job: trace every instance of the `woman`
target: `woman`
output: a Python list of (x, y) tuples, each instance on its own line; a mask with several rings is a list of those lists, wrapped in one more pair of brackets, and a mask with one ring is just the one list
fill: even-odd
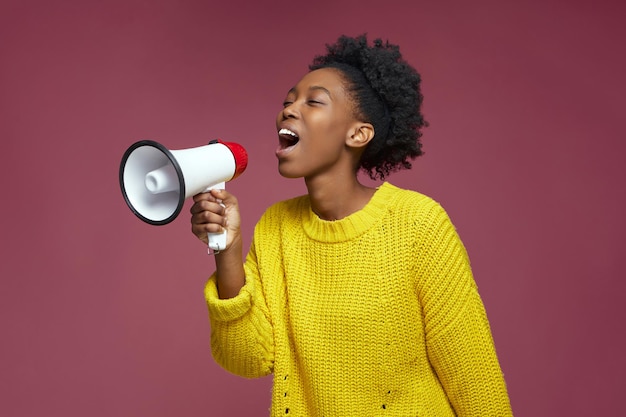
[(398, 188), (386, 182), (376, 189), (360, 184), (356, 175), (361, 168), (373, 178), (383, 179), (394, 170), (411, 167), (409, 160), (421, 155), (420, 130), (426, 125), (421, 112), (420, 75), (402, 59), (397, 46), (377, 40), (370, 47), (365, 36), (353, 38), (343, 36), (333, 45), (327, 45), (327, 55), (315, 57), (310, 71), (289, 91), (276, 121), (279, 143), (276, 153), (280, 175), (304, 179), (309, 194), (272, 205), (264, 214), (255, 228), (251, 249), (243, 263), (238, 202), (234, 195), (220, 189), (195, 196), (191, 220), (193, 233), (206, 243), (206, 232), (228, 231), (227, 247), (215, 255), (216, 270), (205, 289), (212, 329), (211, 341), (214, 359), (229, 371), (247, 378), (274, 374), (271, 415), (320, 416), (511, 416), (509, 401), (483, 305), (473, 279), (467, 254), (445, 211), (435, 201), (419, 193)]

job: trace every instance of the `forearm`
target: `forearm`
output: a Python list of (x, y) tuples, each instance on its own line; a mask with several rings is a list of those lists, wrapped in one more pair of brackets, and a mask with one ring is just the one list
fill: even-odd
[(237, 236), (229, 247), (215, 255), (217, 285), (218, 293), (220, 299), (228, 299), (237, 296), (245, 283), (245, 274), (243, 264), (242, 244), (240, 236)]
[[(210, 277), (205, 288), (205, 297), (207, 301), (211, 323), (211, 344), (213, 356), (217, 363), (232, 373), (250, 378), (262, 376), (271, 373), (273, 365), (273, 332), (268, 310), (262, 295), (261, 284), (252, 254), (244, 267), (245, 275), (244, 285), (238, 289), (229, 282), (225, 282), (219, 292), (217, 272)], [(235, 297), (227, 298), (219, 294), (225, 292), (224, 286), (238, 292)], [(221, 261), (228, 263), (230, 256)], [(225, 267), (222, 273), (229, 268)]]
[(478, 295), (474, 294), (473, 301), (469, 301), (466, 307), (459, 315), (458, 319), (448, 325), (446, 329), (438, 333), (436, 340), (427, 340), (429, 357), (450, 400), (458, 416), (493, 416), (504, 417), (512, 415), (505, 381), (497, 357), (493, 340), (483, 305), (478, 299)]
[(209, 279), (205, 288), (205, 295), (208, 305), (211, 324), (211, 344), (212, 354), (216, 362), (231, 373), (249, 378), (264, 376), (272, 372), (273, 356), (273, 331), (261, 299), (253, 302), (255, 287), (253, 280), (248, 281), (241, 290), (237, 297), (226, 299), (220, 299), (217, 289), (217, 280), (215, 275)]

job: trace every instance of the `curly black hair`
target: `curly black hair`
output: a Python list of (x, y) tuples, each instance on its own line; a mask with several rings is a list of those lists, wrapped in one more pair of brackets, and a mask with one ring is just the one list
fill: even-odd
[(343, 75), (356, 106), (357, 117), (374, 126), (375, 135), (362, 154), (359, 167), (373, 179), (379, 178), (382, 180), (392, 172), (411, 168), (411, 160), (423, 154), (421, 140), (421, 128), (428, 126), (421, 112), (423, 98), (420, 88), (421, 77), (418, 72), (402, 58), (398, 46), (375, 38), (372, 46), (368, 45), (367, 34), (354, 37), (340, 36), (336, 43), (326, 45), (327, 53), (315, 57), (309, 69), (333, 68), (339, 70)]

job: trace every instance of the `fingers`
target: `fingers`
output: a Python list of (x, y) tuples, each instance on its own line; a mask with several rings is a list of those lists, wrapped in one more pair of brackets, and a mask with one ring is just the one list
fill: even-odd
[(193, 196), (194, 203), (190, 209), (191, 217), (192, 232), (201, 240), (206, 243), (207, 240), (206, 233), (222, 233), (230, 224), (237, 230), (239, 223), (238, 203), (236, 198), (231, 194), (224, 190), (212, 190), (206, 193), (201, 193)]
[(190, 208), (190, 212), (193, 216), (197, 214), (201, 214), (204, 212), (209, 212), (217, 215), (224, 216), (226, 211), (225, 205), (217, 201), (201, 200), (194, 203)]
[[(190, 210), (191, 214), (191, 221), (192, 225), (196, 225), (201, 227), (205, 227), (205, 231), (218, 232), (219, 227), (225, 227), (227, 223), (227, 218), (225, 215), (226, 209), (222, 204), (205, 200), (193, 204)], [(213, 225), (218, 226), (218, 227), (213, 227)], [(208, 226), (211, 230), (207, 229)]]
[(204, 193), (200, 193), (193, 196), (193, 202), (208, 201), (222, 203), (229, 205), (236, 205), (237, 201), (236, 197), (225, 190), (214, 189)]
[(215, 198), (212, 193), (217, 190), (210, 190), (210, 191), (202, 193), (197, 194), (192, 197), (194, 202), (207, 201), (211, 201), (215, 202), (219, 199)]

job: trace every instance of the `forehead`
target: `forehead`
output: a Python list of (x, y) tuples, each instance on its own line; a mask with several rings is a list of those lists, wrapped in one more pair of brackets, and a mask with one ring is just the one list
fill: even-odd
[(345, 80), (343, 75), (339, 70), (332, 68), (322, 68), (310, 72), (303, 76), (296, 86), (293, 88), (297, 91), (302, 90), (308, 90), (312, 88), (321, 87), (331, 92), (331, 95), (346, 95)]

